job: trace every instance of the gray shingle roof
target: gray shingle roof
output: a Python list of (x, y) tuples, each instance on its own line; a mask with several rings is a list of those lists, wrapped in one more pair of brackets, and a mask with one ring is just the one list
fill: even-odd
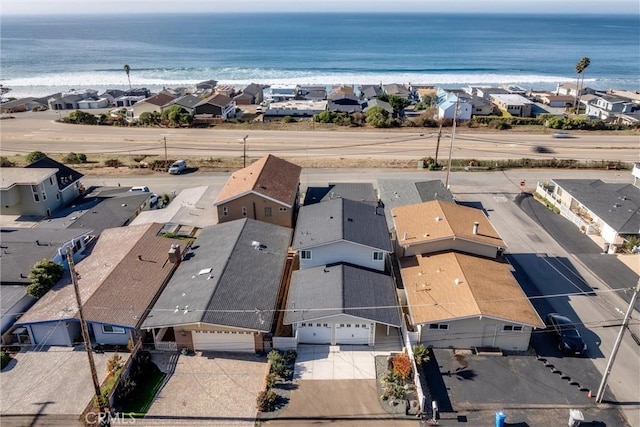
[(44, 258), (53, 259), (56, 255), (59, 248), (65, 243), (88, 232), (86, 229), (75, 229), (71, 230), (63, 229), (17, 228), (1, 228), (0, 233), (0, 239), (2, 243), (0, 262), (0, 280), (1, 284), (18, 283), (30, 284), (31, 280), (27, 276), (34, 264)]
[(318, 267), (295, 271), (292, 276), (284, 323), (289, 324), (305, 320), (319, 319), (340, 314), (345, 314), (394, 326), (400, 327), (400, 318), (395, 295), (395, 288), (391, 277), (386, 274), (346, 264), (334, 264), (334, 265)]
[(600, 218), (620, 234), (640, 234), (640, 188), (636, 187), (631, 184), (613, 183), (606, 183), (600, 180), (580, 179), (559, 179), (553, 181), (559, 186)]
[(392, 250), (386, 221), (383, 209), (363, 203), (341, 198), (337, 198), (324, 202), (301, 207), (299, 213), (293, 241), (293, 249), (298, 250), (340, 241), (347, 241), (389, 252)]
[(129, 220), (135, 213), (148, 199), (151, 193), (130, 192), (124, 187), (101, 187), (83, 195), (83, 196), (64, 208), (57, 211), (52, 217), (38, 225), (39, 228), (80, 228), (92, 230), (93, 234), (98, 235), (105, 229), (127, 225)]
[(308, 205), (316, 203), (322, 202), (336, 198), (343, 198), (351, 200), (363, 202), (374, 206), (378, 206), (378, 198), (372, 183), (330, 183), (325, 187), (308, 187), (305, 196), (304, 205)]
[[(291, 229), (251, 219), (241, 219), (205, 228), (199, 236), (160, 296), (144, 323), (142, 328), (191, 324), (198, 322), (267, 332), (271, 330), (291, 235)], [(254, 248), (253, 241), (263, 245), (261, 250)]]

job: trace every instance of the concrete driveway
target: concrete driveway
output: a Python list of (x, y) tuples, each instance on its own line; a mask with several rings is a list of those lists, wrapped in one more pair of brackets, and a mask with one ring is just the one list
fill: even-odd
[(299, 345), (294, 372), (294, 379), (306, 380), (363, 379), (376, 379), (375, 362), (375, 353), (371, 347), (364, 346)]
[[(0, 374), (0, 412), (2, 416), (19, 415), (60, 415), (78, 417), (94, 395), (94, 390), (87, 355), (83, 347), (48, 347), (42, 350), (24, 349), (16, 354), (15, 358)], [(106, 378), (106, 368), (107, 360), (113, 353), (93, 354), (100, 383)]]
[[(266, 375), (266, 357), (257, 357), (251, 354), (199, 352), (195, 355), (179, 356), (175, 365), (169, 367), (173, 372), (153, 403), (144, 420), (140, 420), (140, 425), (171, 425), (175, 424), (205, 426), (254, 426), (256, 411), (256, 400)], [(172, 364), (167, 356), (161, 357), (154, 353), (153, 360), (163, 371), (167, 369), (166, 363)]]

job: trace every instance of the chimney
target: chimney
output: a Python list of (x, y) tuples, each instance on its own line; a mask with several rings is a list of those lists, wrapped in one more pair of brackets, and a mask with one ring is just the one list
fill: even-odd
[(480, 223), (476, 221), (475, 223), (474, 221), (473, 228), (473, 234), (476, 235), (478, 234), (479, 224)]
[(137, 256), (138, 261), (139, 260), (142, 261), (142, 257), (139, 253)]
[(177, 244), (172, 244), (170, 249), (168, 252), (168, 257), (170, 262), (174, 264), (178, 264), (180, 260), (181, 254), (180, 246)]

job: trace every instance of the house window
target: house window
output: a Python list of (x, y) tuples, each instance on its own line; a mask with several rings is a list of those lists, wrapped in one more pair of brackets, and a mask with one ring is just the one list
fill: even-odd
[(49, 177), (50, 186), (51, 185), (53, 185), (53, 177)]
[(279, 210), (279, 212), (286, 212), (287, 210), (288, 209), (284, 207), (280, 207)]
[(312, 258), (312, 251), (310, 250), (302, 250), (301, 252), (300, 250), (300, 255), (301, 259), (306, 260), (311, 260)]
[(243, 206), (242, 209), (242, 216), (245, 217), (247, 216), (247, 208)]
[(435, 323), (437, 324), (429, 324), (429, 329), (432, 330), (447, 330), (449, 329), (449, 325), (447, 324), (439, 324)]
[(324, 323), (323, 326), (324, 327), (326, 328), (329, 327), (327, 323)]
[(37, 193), (33, 193), (34, 198), (35, 202), (39, 202), (40, 200), (39, 195)]
[(270, 207), (265, 207), (264, 209), (264, 213), (265, 217), (271, 217), (272, 215), (272, 208)]
[(47, 199), (46, 193), (44, 190), (42, 193), (42, 199), (45, 200)]
[(373, 251), (373, 260), (376, 261), (383, 261), (384, 259), (384, 253), (379, 251), (375, 251), (374, 253)]
[(222, 210), (223, 214), (223, 216), (228, 216), (228, 207), (224, 206)]
[(316, 324), (317, 327), (321, 327), (321, 324), (319, 323)]
[(519, 332), (523, 331), (523, 326), (519, 325), (504, 325), (503, 327), (503, 331), (508, 332)]
[(60, 194), (58, 193), (56, 193), (56, 200), (60, 200)]
[(112, 334), (122, 334), (126, 333), (124, 328), (110, 325), (102, 325), (102, 331), (103, 333)]

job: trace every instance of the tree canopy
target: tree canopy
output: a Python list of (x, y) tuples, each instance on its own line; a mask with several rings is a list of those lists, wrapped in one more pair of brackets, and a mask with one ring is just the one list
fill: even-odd
[(58, 281), (62, 277), (63, 271), (62, 265), (45, 258), (36, 263), (28, 275), (28, 277), (32, 282), (26, 289), (26, 293), (31, 296), (38, 299), (48, 292)]

